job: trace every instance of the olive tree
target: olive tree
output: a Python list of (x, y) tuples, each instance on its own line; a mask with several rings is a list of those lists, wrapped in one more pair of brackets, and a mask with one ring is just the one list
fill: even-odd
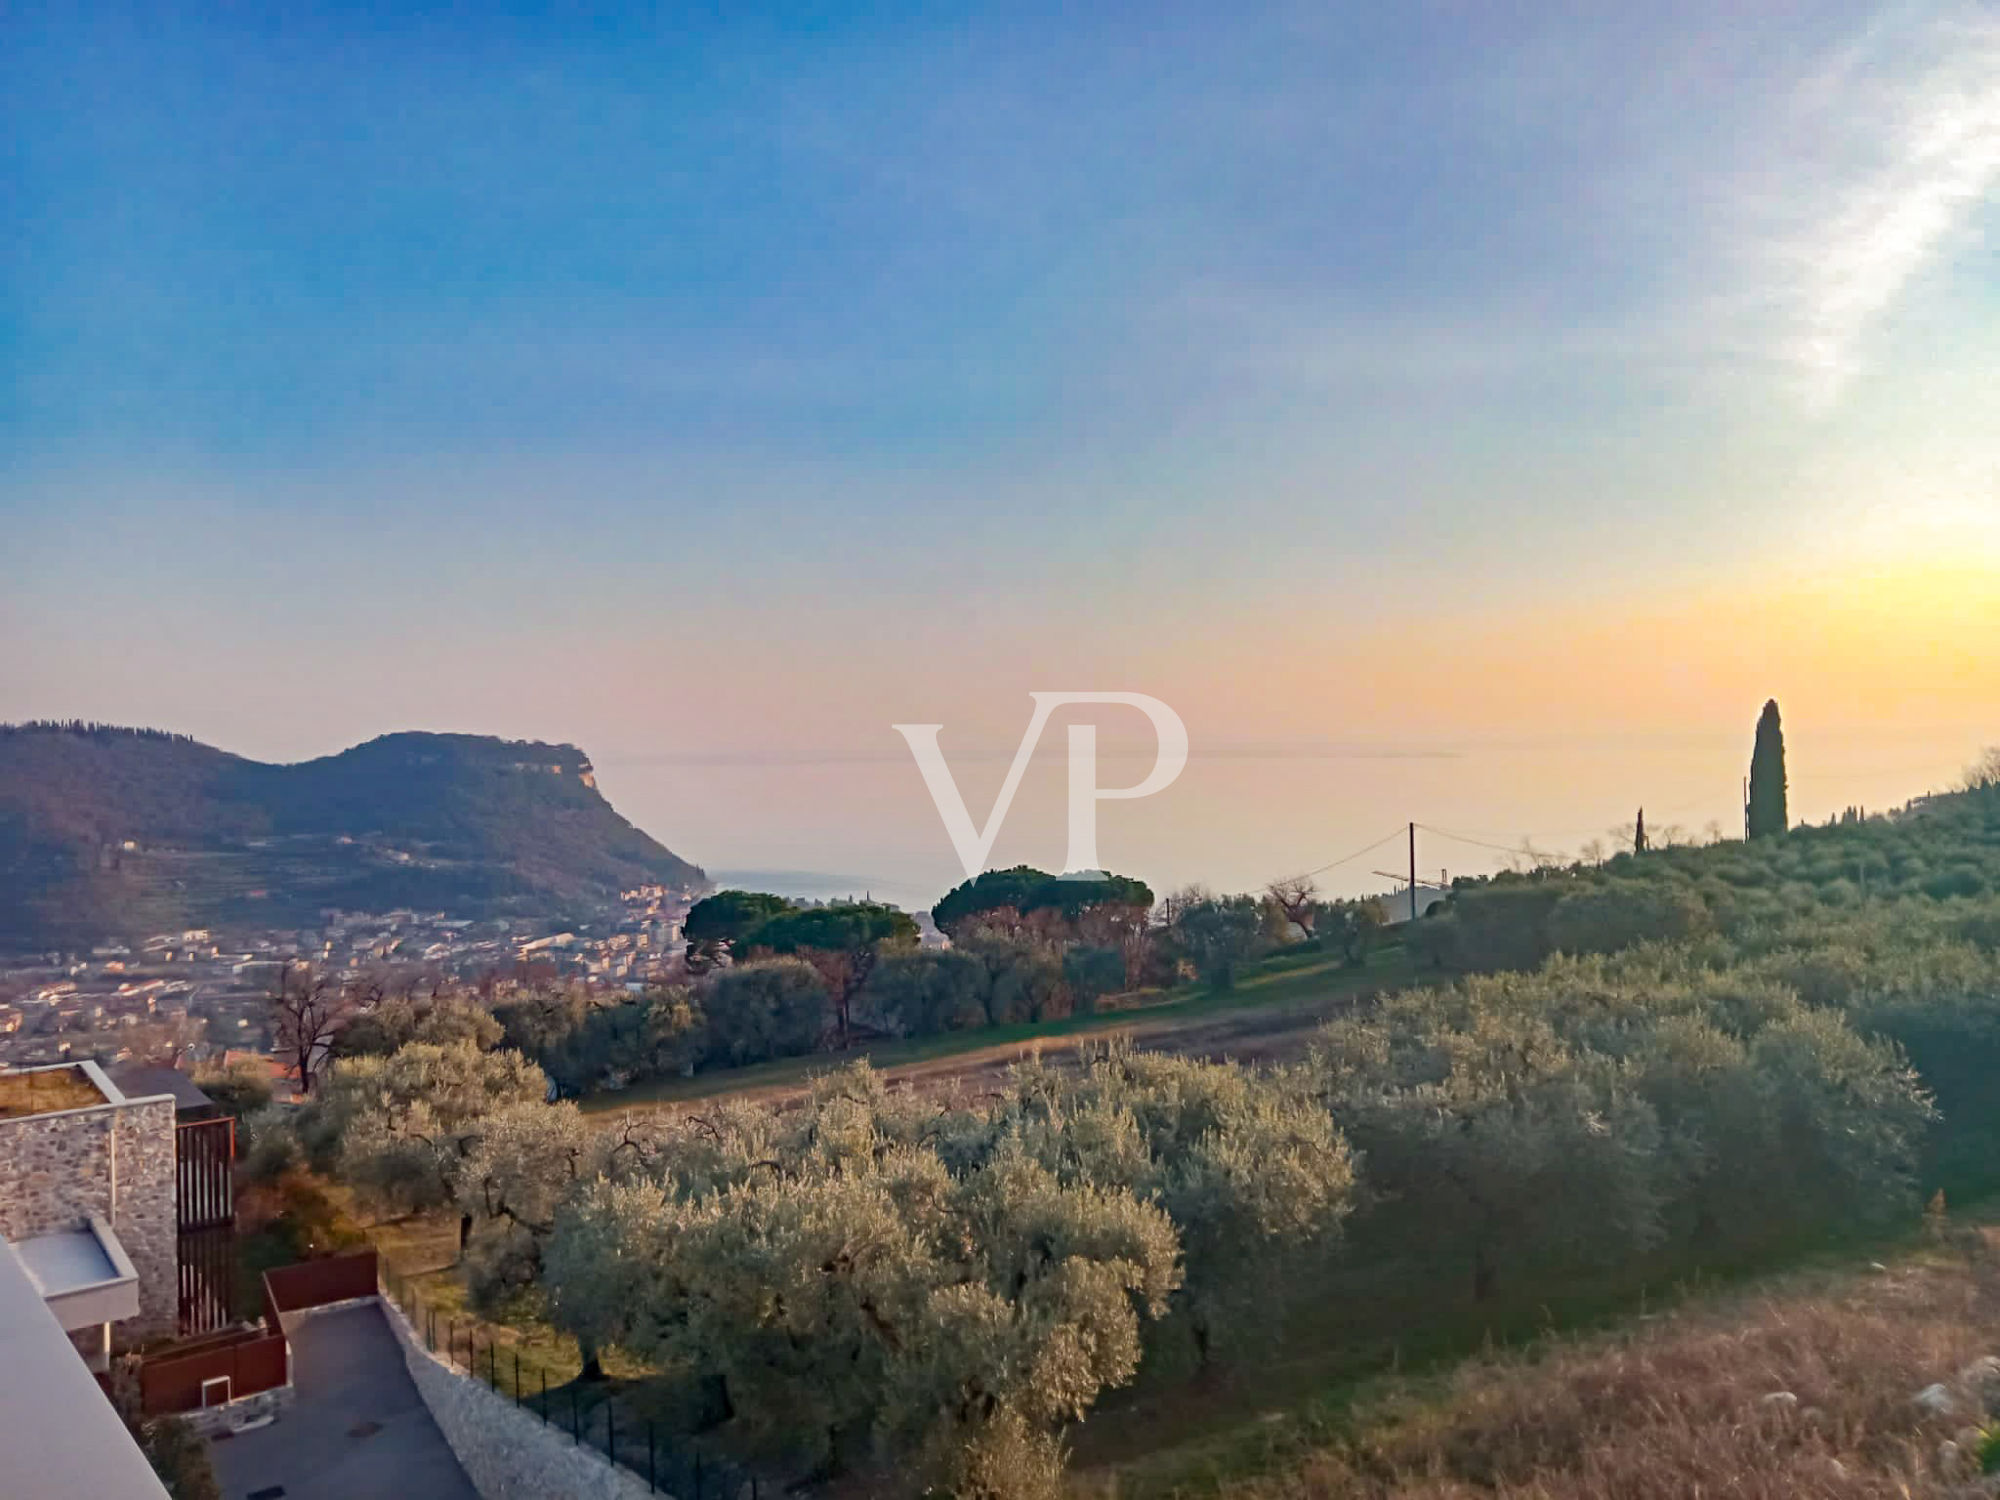
[(660, 1146), (642, 1180), (599, 1180), (560, 1211), (543, 1263), (552, 1312), (590, 1349), (616, 1343), (660, 1364), (690, 1371), (713, 1392), (712, 1412), (749, 1440), (809, 1461), (825, 1472), (884, 1458), (911, 1479), (964, 1495), (1051, 1497), (1060, 1468), (1060, 1429), (1087, 1413), (1103, 1389), (1130, 1379), (1140, 1361), (1140, 1323), (1164, 1312), (1180, 1280), (1178, 1236), (1165, 1212), (1125, 1189), (1062, 1178), (998, 1122), (889, 1095), (864, 1068), (823, 1079), (804, 1106), (785, 1115), (693, 1117)]
[[(335, 1160), (340, 1175), (380, 1207), (409, 1213), (458, 1203), (462, 1175), (493, 1115), (513, 1105), (541, 1105), (547, 1095), (547, 1080), (541, 1069), (514, 1051), (485, 1052), (469, 1041), (444, 1046), (413, 1042), (387, 1057), (361, 1057), (340, 1062), (322, 1082), (322, 1096), (300, 1124), (301, 1135), (317, 1158)], [(461, 1205), (460, 1246), (469, 1240), (474, 1219)]]
[(1233, 987), (1237, 970), (1260, 954), (1270, 942), (1269, 913), (1277, 910), (1250, 896), (1219, 897), (1197, 896), (1180, 902), (1173, 911), (1169, 930), (1176, 947), (1191, 962), (1199, 978), (1221, 990)]
[(736, 952), (798, 957), (812, 966), (825, 984), (833, 1015), (832, 1044), (844, 1048), (853, 1038), (853, 1005), (879, 958), (887, 952), (914, 949), (920, 936), (914, 920), (905, 912), (879, 903), (850, 902), (784, 911), (770, 918), (736, 939)]
[(736, 1065), (782, 1056), (800, 1055), (814, 1050), (828, 1031), (829, 999), (825, 983), (814, 968), (796, 958), (737, 964), (710, 977), (703, 994), (710, 1050)]
[(1319, 903), (1315, 910), (1315, 931), (1323, 944), (1340, 952), (1348, 967), (1360, 967), (1366, 962), (1368, 954), (1388, 922), (1381, 900), (1374, 898)]
[(476, 1303), (490, 1310), (510, 1296), (533, 1288), (541, 1277), (543, 1249), (554, 1230), (558, 1212), (582, 1187), (614, 1169), (622, 1137), (589, 1121), (572, 1102), (522, 1102), (505, 1105), (481, 1118), (480, 1128), (455, 1174), (454, 1195), (460, 1214), (473, 1225), (465, 1249), (466, 1281)]
[(1462, 995), (1442, 998), (1418, 992), (1391, 999), (1379, 1015), (1336, 1021), (1323, 1031), (1315, 1061), (1322, 1091), (1344, 1135), (1367, 1164), (1373, 1197), (1366, 1222), (1375, 1251), (1433, 1265), (1455, 1261), (1468, 1269), (1471, 1297), (1482, 1302), (1499, 1293), (1510, 1268), (1536, 1270), (1613, 1261), (1656, 1241), (1665, 1186), (1655, 1114), (1626, 1084), (1613, 1061), (1569, 1046), (1543, 1019), (1467, 1008)]
[(887, 954), (877, 962), (862, 993), (862, 1004), (869, 1021), (885, 1030), (904, 1035), (923, 1035), (987, 1025), (991, 981), (986, 965), (975, 955), (955, 950), (922, 950)]
[(1059, 1072), (1031, 1064), (1015, 1069), (1000, 1116), (1030, 1150), (1062, 1179), (1127, 1190), (1164, 1208), (1183, 1238), (1184, 1280), (1179, 1298), (1202, 1363), (1210, 1362), (1222, 1324), (1270, 1277), (1281, 1276), (1286, 1259), (1317, 1248), (1334, 1233), (1352, 1205), (1355, 1165), (1326, 1108), (1314, 1097), (1313, 1080), (1303, 1072), (1260, 1074), (1240, 1067), (1112, 1045), (1091, 1053), (1081, 1071)]

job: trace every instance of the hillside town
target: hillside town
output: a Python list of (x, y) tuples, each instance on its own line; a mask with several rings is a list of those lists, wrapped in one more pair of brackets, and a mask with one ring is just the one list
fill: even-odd
[(595, 920), (570, 924), (519, 917), (479, 921), (405, 909), (374, 913), (328, 910), (312, 929), (235, 932), (200, 927), (153, 934), (135, 943), (108, 941), (82, 951), (0, 956), (0, 1064), (26, 1067), (92, 1059), (107, 1064), (155, 1060), (183, 1066), (266, 1056), (272, 1044), (269, 998), (284, 966), (303, 963), (341, 981), (360, 981), (377, 972), (417, 972), (460, 981), (525, 972), (636, 992), (663, 973), (682, 950), (681, 923), (697, 891), (653, 884), (622, 891), (620, 903)]

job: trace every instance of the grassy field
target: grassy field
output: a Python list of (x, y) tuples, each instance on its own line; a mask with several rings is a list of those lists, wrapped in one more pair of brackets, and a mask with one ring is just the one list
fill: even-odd
[[(1980, 1420), (1977, 1394), (1957, 1377), (2000, 1350), (2000, 1231), (1980, 1226), (1887, 1249), (1825, 1257), (1805, 1267), (1725, 1288), (1679, 1289), (1670, 1300), (1592, 1332), (1555, 1334), (1416, 1371), (1336, 1384), (1294, 1404), (1248, 1413), (1222, 1393), (1235, 1418), (1195, 1432), (1163, 1410), (1147, 1421), (1151, 1450), (1110, 1460), (1092, 1453), (1102, 1414), (1080, 1430), (1072, 1493), (1100, 1500), (1184, 1500), (1217, 1495), (1239, 1500), (1454, 1500), (1475, 1494), (1557, 1500), (1645, 1500), (1689, 1495), (1911, 1497), (1969, 1493), (1943, 1442), (2000, 1450), (2000, 1440), (1967, 1437)], [(1956, 1412), (1930, 1415), (1912, 1403), (1913, 1394), (1941, 1381), (1952, 1387)], [(1988, 1403), (2000, 1403), (2000, 1385), (1987, 1383)]]
[[(1505, 1295), (1475, 1303), (1460, 1278), (1442, 1269), (1435, 1278), (1393, 1278), (1384, 1286), (1344, 1279), (1336, 1265), (1323, 1275), (1299, 1266), (1294, 1286), (1269, 1289), (1243, 1319), (1227, 1354), (1209, 1371), (1199, 1370), (1168, 1324), (1157, 1330), (1135, 1386), (1108, 1396), (1073, 1438), (1077, 1468), (1120, 1478), (1119, 1495), (1160, 1497), (1211, 1492), (1188, 1483), (1261, 1470), (1281, 1435), (1316, 1432), (1393, 1374), (1446, 1369), (1484, 1352), (1533, 1348), (1558, 1332), (1570, 1337), (1650, 1319), (1667, 1305), (1714, 1297), (1798, 1261), (1781, 1253), (1735, 1267), (1695, 1267), (1662, 1251), (1640, 1263), (1566, 1272), (1557, 1282), (1525, 1280)], [(1834, 1267), (1886, 1252), (1877, 1244), (1809, 1261)]]
[(1149, 991), (1116, 998), (1115, 1007), (1053, 1021), (961, 1031), (883, 1043), (836, 1054), (813, 1054), (734, 1069), (720, 1069), (596, 1095), (581, 1102), (585, 1111), (600, 1112), (671, 1106), (726, 1096), (773, 1098), (799, 1092), (814, 1075), (858, 1059), (901, 1078), (938, 1081), (1006, 1066), (1034, 1048), (1050, 1054), (1094, 1039), (1123, 1033), (1143, 1047), (1168, 1047), (1248, 1058), (1294, 1051), (1329, 1014), (1367, 995), (1419, 981), (1399, 945), (1376, 951), (1361, 969), (1346, 967), (1337, 956), (1315, 953), (1277, 957), (1245, 973), (1231, 989), (1200, 986), (1173, 992)]
[(458, 1269), (458, 1217), (450, 1213), (412, 1216), (369, 1224), (366, 1231), (386, 1266), (413, 1289), (424, 1307), (436, 1315), (440, 1341), (448, 1324), (478, 1325), (480, 1346), (495, 1342), (501, 1349), (503, 1362), (517, 1352), (524, 1362), (548, 1369), (551, 1386), (573, 1378), (581, 1363), (575, 1341), (552, 1327), (527, 1306), (511, 1310), (509, 1316), (488, 1320), (474, 1313)]

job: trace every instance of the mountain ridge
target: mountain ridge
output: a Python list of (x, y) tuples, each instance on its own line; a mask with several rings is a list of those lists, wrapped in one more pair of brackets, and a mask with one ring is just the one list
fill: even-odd
[(325, 909), (377, 910), (412, 907), (468, 916), (577, 913), (615, 901), (620, 890), (648, 883), (700, 890), (706, 874), (619, 815), (598, 790), (589, 758), (577, 746), (467, 734), (399, 730), (325, 756), (287, 764), (260, 762), (166, 731), (47, 721), (0, 727), (0, 946), (34, 949), (185, 927), (305, 925)]

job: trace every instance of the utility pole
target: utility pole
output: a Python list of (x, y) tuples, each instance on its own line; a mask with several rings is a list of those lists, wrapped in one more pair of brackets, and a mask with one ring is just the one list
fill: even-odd
[(1409, 826), (1410, 920), (1414, 923), (1418, 918), (1418, 906), (1417, 883), (1418, 876), (1417, 857), (1417, 825), (1412, 821)]

